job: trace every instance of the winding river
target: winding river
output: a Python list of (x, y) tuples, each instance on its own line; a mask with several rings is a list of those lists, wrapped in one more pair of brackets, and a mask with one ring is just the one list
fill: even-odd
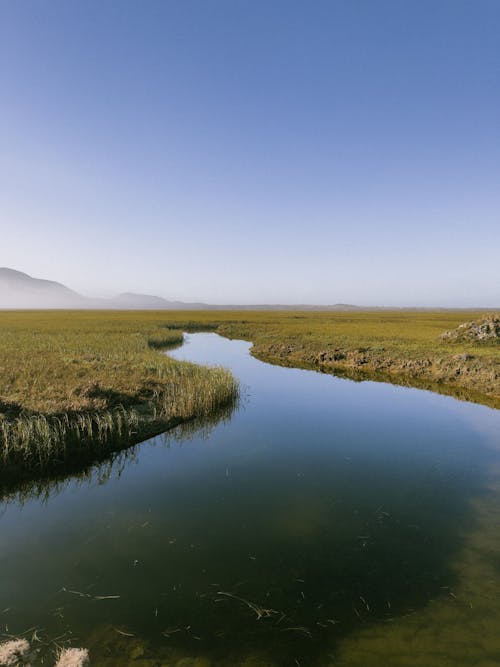
[(279, 367), (258, 361), (249, 354), (250, 344), (204, 333), (188, 335), (184, 346), (170, 353), (174, 358), (229, 367), (243, 385), (241, 405), (219, 423), (189, 430), (181, 429), (147, 441), (88, 473), (5, 497), (0, 516), (0, 630), (5, 634), (34, 636), (40, 666), (55, 644), (90, 647), (93, 666), (246, 667), (399, 666), (470, 665), (489, 667), (500, 661), (500, 411), (424, 391), (371, 382), (358, 383), (317, 372)]

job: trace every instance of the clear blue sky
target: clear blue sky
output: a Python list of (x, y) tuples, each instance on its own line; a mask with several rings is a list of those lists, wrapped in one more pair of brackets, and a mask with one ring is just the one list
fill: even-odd
[(241, 0), (83, 1), (1, 0), (0, 11), (0, 264), (63, 282), (89, 295), (136, 290), (174, 298), (225, 303), (325, 303), (346, 302), (370, 305), (500, 306), (500, 2), (496, 0), (343, 0), (315, 1)]

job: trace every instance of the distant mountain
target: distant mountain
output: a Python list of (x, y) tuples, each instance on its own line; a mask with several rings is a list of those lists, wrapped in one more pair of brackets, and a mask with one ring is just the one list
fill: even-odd
[(190, 303), (178, 301), (170, 301), (158, 296), (126, 292), (108, 299), (87, 298), (58, 282), (34, 278), (25, 273), (13, 269), (0, 267), (0, 309), (88, 309), (143, 310), (275, 310), (319, 310), (323, 311), (346, 310), (360, 310), (360, 307), (346, 304), (338, 304), (330, 306), (317, 306), (304, 304), (290, 305), (277, 304), (245, 305), (213, 305), (201, 303)]
[(0, 308), (67, 308), (84, 307), (85, 300), (82, 296), (60, 283), (53, 281), (38, 279), (32, 277), (25, 273), (4, 267), (0, 267)]
[(203, 306), (206, 308), (224, 310), (261, 310), (284, 311), (349, 311), (366, 310), (365, 307), (347, 304), (320, 305), (308, 304), (263, 304), (241, 305), (233, 304), (235, 305), (217, 305)]
[(170, 309), (207, 308), (205, 304), (192, 304), (175, 301), (170, 301), (157, 296), (129, 293), (124, 293), (109, 299), (95, 299), (85, 297), (58, 282), (34, 278), (25, 273), (5, 267), (0, 268), (0, 309), (116, 309), (131, 310), (152, 309), (163, 310)]
[(123, 293), (107, 301), (107, 307), (122, 309), (126, 310), (131, 309), (145, 309), (162, 310), (167, 309), (171, 310), (188, 309), (203, 309), (211, 307), (205, 304), (188, 303), (177, 301), (169, 301), (161, 297), (151, 295), (131, 293)]

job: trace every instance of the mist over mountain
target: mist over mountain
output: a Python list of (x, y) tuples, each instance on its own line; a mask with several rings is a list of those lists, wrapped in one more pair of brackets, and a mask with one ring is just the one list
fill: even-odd
[(6, 267), (0, 267), (0, 309), (128, 309), (177, 309), (203, 307), (203, 304), (189, 304), (177, 301), (170, 301), (157, 296), (129, 293), (124, 293), (108, 299), (102, 298), (88, 298), (58, 282), (34, 278), (25, 273)]
[[(198, 302), (186, 302), (166, 299), (159, 296), (129, 292), (125, 292), (110, 298), (97, 298), (85, 297), (61, 283), (54, 281), (34, 278), (25, 273), (6, 267), (0, 267), (0, 309), (81, 309), (142, 310), (283, 310), (310, 311), (353, 311), (376, 310), (464, 310), (464, 308), (428, 307), (396, 307), (372, 306), (368, 307), (342, 303), (326, 305), (305, 304), (301, 303), (291, 304), (210, 304)], [(476, 307), (476, 310), (497, 310), (497, 308)]]
[(338, 304), (330, 306), (316, 306), (308, 304), (285, 305), (281, 304), (231, 305), (223, 305), (199, 303), (192, 303), (166, 299), (159, 296), (126, 292), (111, 298), (92, 298), (86, 297), (58, 282), (34, 278), (25, 273), (6, 267), (0, 267), (0, 309), (106, 309), (129, 310), (183, 310), (213, 309), (230, 310), (234, 309), (245, 310), (284, 310), (289, 309), (312, 310), (358, 310), (357, 306), (346, 304)]
[(85, 298), (62, 284), (58, 282), (34, 278), (25, 273), (5, 267), (0, 267), (0, 308), (66, 308), (85, 307)]
[(198, 309), (209, 308), (208, 304), (194, 303), (189, 303), (178, 301), (170, 301), (158, 296), (126, 292), (105, 301), (112, 306), (105, 306), (108, 307), (117, 308), (126, 310), (131, 309), (154, 309), (158, 310), (167, 309)]

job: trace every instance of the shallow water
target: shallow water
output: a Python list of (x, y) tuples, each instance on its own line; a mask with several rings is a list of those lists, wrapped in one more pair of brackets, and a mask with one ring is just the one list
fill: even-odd
[(250, 357), (248, 342), (229, 341), (214, 334), (192, 334), (172, 356), (201, 363), (215, 363), (230, 368), (244, 385), (243, 400), (229, 420), (188, 437), (180, 431), (144, 443), (110, 465), (97, 467), (89, 478), (46, 487), (45, 495), (6, 498), (0, 518), (0, 627), (16, 636), (37, 625), (39, 662), (56, 643), (89, 646), (93, 665), (198, 665), (274, 665), (491, 665), (500, 663), (500, 641), (496, 638), (500, 619), (500, 412), (423, 391), (370, 382), (357, 383), (314, 372), (273, 366)]

